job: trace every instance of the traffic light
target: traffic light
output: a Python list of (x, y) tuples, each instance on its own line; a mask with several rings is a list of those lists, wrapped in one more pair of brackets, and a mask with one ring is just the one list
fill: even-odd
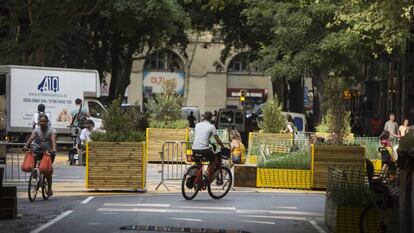
[(245, 100), (246, 91), (244, 90), (240, 90), (240, 101), (242, 104)]

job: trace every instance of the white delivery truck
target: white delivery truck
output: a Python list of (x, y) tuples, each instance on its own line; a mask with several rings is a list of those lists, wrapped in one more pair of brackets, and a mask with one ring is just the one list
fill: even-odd
[(102, 104), (96, 99), (100, 97), (100, 84), (99, 75), (96, 70), (89, 70), (58, 68), (5, 65), (0, 67), (0, 133), (3, 138), (7, 137), (8, 140), (14, 142), (23, 142), (32, 130), (32, 124), (33, 116), (37, 111), (37, 106), (43, 103), (46, 107), (46, 111), (51, 117), (50, 121), (53, 127), (57, 129), (58, 135), (58, 143), (71, 142), (70, 136), (71, 132), (67, 126), (71, 124), (72, 118), (69, 112), (78, 110), (75, 104), (77, 98), (83, 99), (83, 103), (89, 113), (91, 118), (99, 129), (102, 122), (101, 118), (102, 113), (106, 111)]

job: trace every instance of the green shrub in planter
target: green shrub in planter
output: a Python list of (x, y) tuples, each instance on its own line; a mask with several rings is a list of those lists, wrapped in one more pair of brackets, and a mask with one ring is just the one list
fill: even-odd
[(121, 104), (121, 99), (119, 98), (114, 100), (109, 107), (107, 112), (103, 114), (102, 118), (105, 132), (92, 132), (91, 137), (92, 141), (109, 141), (114, 142), (137, 141), (145, 141), (145, 133), (141, 130), (143, 126), (141, 125), (145, 116), (141, 113), (140, 113), (138, 108), (134, 107), (130, 108), (126, 111), (124, 111), (120, 108)]
[(270, 168), (292, 169), (308, 169), (310, 168), (310, 164), (311, 158), (309, 151), (303, 150), (294, 152), (286, 153), (279, 153), (275, 152), (270, 155), (269, 159), (265, 160), (267, 161), (262, 161), (259, 165), (259, 167)]
[(188, 127), (189, 125), (188, 121), (186, 120), (184, 120), (180, 119), (182, 120), (169, 121), (165, 121), (151, 120), (150, 125), (149, 123), (150, 128), (159, 128), (176, 129), (183, 129)]

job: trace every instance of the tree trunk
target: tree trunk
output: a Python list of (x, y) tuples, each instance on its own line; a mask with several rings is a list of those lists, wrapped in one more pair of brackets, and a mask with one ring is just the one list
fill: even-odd
[(121, 36), (119, 32), (117, 32), (113, 34), (113, 36), (111, 50), (111, 58), (112, 63), (111, 72), (111, 83), (110, 81), (108, 100), (110, 102), (116, 98), (116, 90), (118, 81), (118, 77), (120, 66), (119, 62), (121, 62), (119, 58), (121, 54), (120, 53), (121, 50), (120, 45), (120, 36)]
[(325, 113), (325, 109), (323, 105), (323, 81), (328, 76), (323, 73), (325, 72), (316, 72), (313, 78), (312, 79), (312, 83), (314, 87), (314, 100), (313, 102), (314, 112), (313, 116), (315, 125), (321, 121), (322, 117)]
[(294, 112), (300, 113), (304, 113), (304, 93), (303, 82), (303, 78), (299, 78), (301, 79), (297, 79), (288, 81), (290, 86), (289, 99), (289, 111)]
[(282, 109), (284, 112), (287, 108), (287, 91), (286, 82), (286, 78), (272, 78), (272, 84), (273, 92), (277, 95), (280, 102), (281, 104), (282, 102)]

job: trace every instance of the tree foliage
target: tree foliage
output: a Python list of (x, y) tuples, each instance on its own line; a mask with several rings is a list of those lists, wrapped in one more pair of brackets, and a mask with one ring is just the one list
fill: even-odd
[[(167, 125), (176, 125), (176, 123), (171, 123), (181, 119), (182, 97), (178, 95), (175, 91), (175, 86), (169, 83), (164, 83), (162, 90), (162, 93), (157, 94), (150, 98), (146, 106), (151, 116), (150, 126), (152, 127), (159, 126), (157, 127), (164, 126), (163, 128), (172, 128)], [(177, 127), (181, 125), (181, 123), (178, 123)], [(187, 121), (185, 121), (187, 127)]]
[(263, 116), (263, 120), (259, 122), (259, 128), (260, 128), (266, 133), (278, 133), (285, 128), (285, 118), (282, 113), (282, 107), (278, 99), (277, 95), (276, 95), (272, 98), (266, 102), (262, 108)]

